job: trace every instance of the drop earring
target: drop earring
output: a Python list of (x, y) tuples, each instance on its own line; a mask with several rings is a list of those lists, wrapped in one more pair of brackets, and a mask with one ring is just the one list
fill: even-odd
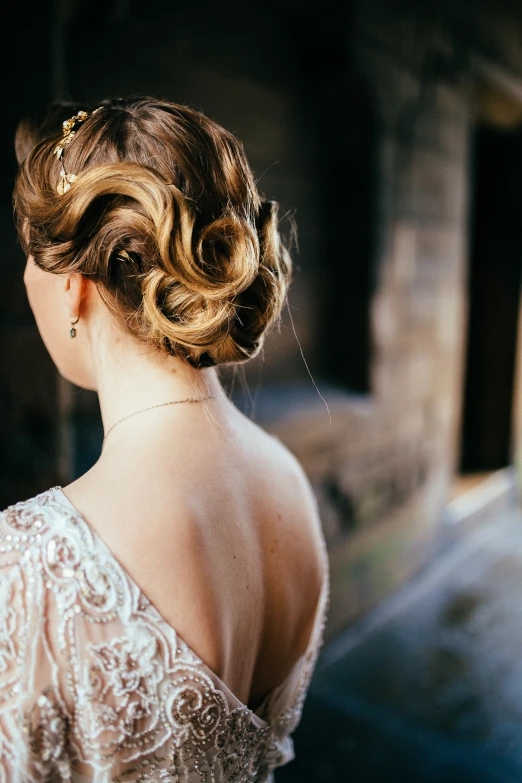
[(77, 335), (77, 331), (74, 327), (74, 325), (78, 323), (79, 319), (79, 315), (75, 318), (71, 318), (70, 321), (71, 325), (70, 332), (70, 337), (73, 338)]

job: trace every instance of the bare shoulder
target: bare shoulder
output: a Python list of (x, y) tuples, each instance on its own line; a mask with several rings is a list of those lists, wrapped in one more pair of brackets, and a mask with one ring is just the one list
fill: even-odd
[[(268, 485), (264, 484), (264, 492), (270, 505), (262, 511), (262, 531), (265, 573), (269, 575), (269, 585), (265, 593), (267, 621), (263, 661), (266, 667), (270, 668), (270, 661), (279, 660), (284, 661), (280, 668), (287, 671), (308, 646), (313, 625), (317, 616), (318, 602), (321, 591), (328, 579), (323, 533), (318, 506), (312, 485), (300, 461), (286, 445), (274, 435), (265, 433), (263, 448)], [(264, 671), (260, 663), (260, 671)]]
[(310, 481), (301, 463), (297, 457), (283, 441), (275, 434), (262, 430), (266, 449), (270, 456), (274, 468), (274, 472), (281, 477), (282, 481), (292, 486), (297, 490), (298, 494), (296, 499), (300, 500), (307, 506), (315, 507), (315, 498)]
[(279, 529), (287, 536), (288, 551), (294, 551), (301, 566), (304, 562), (317, 573), (315, 578), (320, 581), (324, 567), (321, 556), (323, 534), (317, 501), (311, 482), (298, 458), (277, 436), (264, 431), (266, 454), (269, 466), (267, 474), (270, 484), (270, 498), (274, 500), (280, 511), (278, 515)]
[(292, 451), (274, 434), (265, 433), (268, 439), (268, 448), (271, 454), (273, 468), (278, 480), (291, 496), (294, 503), (299, 505), (301, 509), (307, 511), (311, 523), (318, 525), (319, 521), (316, 499), (309, 479), (301, 463)]

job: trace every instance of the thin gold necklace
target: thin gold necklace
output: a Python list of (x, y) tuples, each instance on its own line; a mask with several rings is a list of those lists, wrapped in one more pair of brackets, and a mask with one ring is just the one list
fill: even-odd
[(184, 399), (161, 403), (149, 406), (145, 408), (129, 414), (114, 423), (107, 431), (104, 436), (104, 442), (111, 431), (119, 424), (129, 418), (138, 414), (152, 409), (174, 404), (189, 403), (194, 403), (214, 398), (217, 395), (209, 395), (201, 397), (192, 397)]

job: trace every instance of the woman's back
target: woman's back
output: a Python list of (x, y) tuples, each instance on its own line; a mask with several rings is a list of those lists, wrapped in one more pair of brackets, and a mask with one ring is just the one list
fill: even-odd
[[(121, 495), (104, 496), (100, 483), (97, 493), (80, 495), (78, 483), (74, 495), (112, 507), (103, 519), (103, 531), (86, 519), (62, 488), (56, 487), (0, 513), (0, 589), (3, 599), (0, 615), (0, 731), (3, 737), (0, 766), (3, 777), (11, 782), (69, 780), (73, 783), (121, 781), (136, 783), (156, 780), (190, 783), (201, 781), (248, 783), (272, 782), (272, 770), (293, 758), (292, 732), (297, 725), (321, 643), (328, 596), (326, 552), (310, 503), (305, 479), (284, 449), (258, 434), (256, 456), (261, 479), (235, 503), (229, 500), (230, 474), (221, 474), (224, 491), (214, 483), (214, 514), (210, 513), (209, 496), (190, 504), (193, 516), (170, 510), (170, 524), (153, 512), (162, 506), (153, 500), (160, 485), (149, 484), (150, 509), (136, 505), (137, 494), (129, 489), (126, 509)], [(296, 509), (303, 506), (302, 526), (285, 503), (261, 501), (266, 516), (251, 513), (256, 494), (271, 485), (279, 499), (283, 479), (292, 491)], [(255, 463), (251, 460), (247, 471), (239, 470), (240, 479), (247, 482)], [(184, 491), (196, 491), (197, 475)], [(129, 474), (127, 488), (139, 477)], [(118, 501), (122, 512), (113, 516)]]
[(202, 407), (172, 411), (167, 427), (164, 413), (158, 426), (150, 419), (134, 422), (139, 450), (122, 457), (114, 431), (112, 447), (87, 474), (63, 491), (96, 531), (162, 615), (243, 703), (255, 707), (271, 689), (281, 683), (307, 646), (325, 573), (321, 542), (322, 534), (312, 493), (299, 463), (282, 444), (250, 421), (221, 395), (222, 405), (208, 416)]

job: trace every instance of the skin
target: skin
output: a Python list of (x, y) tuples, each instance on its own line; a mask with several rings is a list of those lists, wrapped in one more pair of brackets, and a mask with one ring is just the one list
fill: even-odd
[[(210, 394), (215, 398), (203, 403), (171, 405), (140, 413), (118, 424), (108, 435), (96, 465), (62, 490), (169, 624), (242, 702), (253, 709), (272, 688), (280, 684), (307, 647), (324, 574), (320, 550), (320, 525), (311, 488), (301, 466), (284, 445), (242, 414), (227, 397), (215, 369), (196, 370), (179, 359), (168, 357), (138, 341), (109, 313), (94, 283), (77, 272), (61, 275), (44, 272), (28, 257), (24, 278), (29, 302), (43, 340), (60, 374), (72, 383), (97, 392), (105, 431), (125, 416), (157, 403)], [(79, 316), (76, 338), (69, 337), (70, 319)]]

